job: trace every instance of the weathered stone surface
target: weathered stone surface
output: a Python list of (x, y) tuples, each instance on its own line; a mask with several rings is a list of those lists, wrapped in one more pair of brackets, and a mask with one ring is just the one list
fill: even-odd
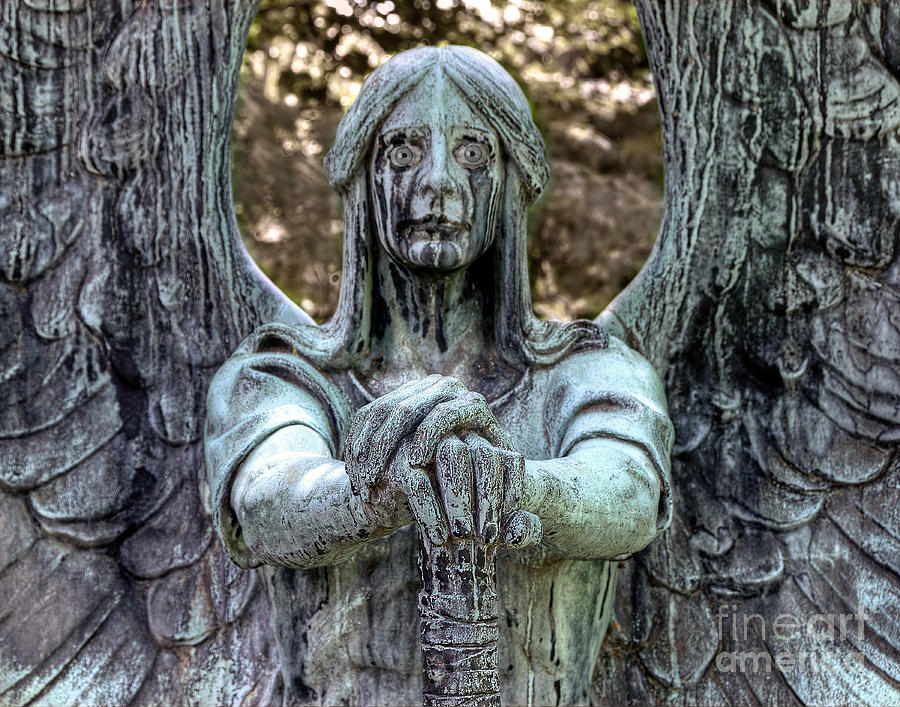
[[(341, 298), (334, 318), (319, 327), (263, 326), (246, 339), (210, 384), (206, 440), (207, 476), (216, 528), (230, 555), (242, 566), (264, 565), (289, 698), (326, 702), (412, 703), (421, 695), (426, 705), (584, 702), (608, 614), (615, 574), (607, 559), (643, 548), (670, 517), (668, 470), (671, 428), (657, 377), (641, 358), (588, 322), (537, 321), (530, 307), (525, 245), (527, 208), (542, 191), (548, 170), (542, 142), (520, 88), (491, 58), (470, 48), (449, 46), (402, 52), (371, 75), (341, 125), (326, 165), (345, 202), (345, 251)], [(418, 544), (419, 583), (411, 556)], [(421, 647), (409, 628), (419, 623)]]
[[(604, 319), (663, 372), (676, 429), (675, 518), (670, 533), (622, 571), (611, 628), (595, 679), (594, 700), (611, 703), (886, 703), (898, 699), (897, 591), (900, 290), (897, 199), (900, 50), (898, 3), (849, 0), (638, 1), (660, 98), (667, 174), (666, 218), (658, 246), (647, 267)], [(243, 337), (262, 321), (310, 321), (263, 280), (241, 250), (231, 209), (228, 168), (231, 112), (244, 36), (257, 3), (28, 0), (0, 5), (0, 547), (0, 701), (7, 703), (280, 703), (282, 690), (276, 641), (293, 642), (289, 655), (300, 655), (305, 635), (269, 637), (269, 606), (251, 573), (233, 568), (213, 544), (196, 495), (203, 392), (213, 372)], [(782, 640), (770, 630), (780, 614), (807, 617), (865, 611), (864, 629), (822, 649), (813, 632)], [(719, 656), (735, 651), (821, 655), (821, 662), (768, 673), (726, 670)], [(320, 601), (339, 586), (318, 574), (287, 589)], [(769, 632), (733, 637), (727, 621), (758, 614)], [(540, 614), (547, 629), (578, 606), (558, 595)], [(599, 606), (613, 602), (609, 576), (582, 577)], [(403, 612), (373, 614), (368, 620), (402, 628)], [(396, 597), (409, 590), (403, 575), (383, 584)], [(335, 638), (330, 626), (313, 624), (311, 637)], [(515, 611), (507, 617), (516, 632), (530, 625)], [(557, 635), (547, 670), (566, 648)], [(388, 663), (398, 646), (374, 644)]]
[[(609, 704), (654, 702), (895, 703), (900, 697), (900, 659), (889, 606), (895, 606), (898, 479), (900, 328), (898, 324), (897, 133), (896, 2), (697, 2), (638, 2), (660, 100), (666, 165), (666, 211), (658, 245), (644, 269), (605, 315), (663, 372), (677, 434), (673, 484), (680, 490), (672, 530), (656, 543), (666, 548), (678, 542), (700, 568), (700, 581), (688, 596), (697, 606), (707, 602), (720, 623), (709, 627), (717, 655), (698, 673), (686, 674), (676, 637), (698, 631), (695, 616), (674, 614), (637, 638), (644, 670), (636, 670), (628, 652), (635, 645), (613, 635), (601, 664), (607, 677), (598, 683), (600, 698)], [(651, 546), (620, 586), (619, 598), (642, 625), (656, 615), (658, 603), (682, 601), (678, 592), (648, 602), (642, 576), (661, 577), (671, 552)], [(864, 616), (864, 631), (823, 643), (806, 621), (829, 615)], [(788, 640), (772, 635), (780, 615), (796, 617), (803, 626)], [(791, 658), (786, 665), (771, 666), (781, 653)], [(752, 616), (753, 629), (745, 636), (743, 620)]]
[[(3, 3), (0, 16), (0, 323), (0, 519), (3, 530), (0, 578), (4, 623), (0, 633), (0, 703), (129, 703), (159, 685), (157, 703), (223, 701), (241, 692), (252, 701), (256, 682), (269, 686), (258, 696), (278, 694), (263, 602), (249, 622), (241, 618), (251, 601), (253, 581), (236, 576), (212, 580), (206, 567), (212, 531), (199, 502), (198, 468), (204, 392), (212, 370), (256, 323), (296, 309), (262, 280), (241, 249), (230, 205), (228, 150), (235, 85), (244, 39), (256, 5), (213, 0), (185, 3), (31, 1)], [(199, 572), (206, 597), (200, 602), (191, 591), (173, 591), (181, 572)], [(158, 675), (169, 667), (162, 655), (173, 658), (178, 675)]]

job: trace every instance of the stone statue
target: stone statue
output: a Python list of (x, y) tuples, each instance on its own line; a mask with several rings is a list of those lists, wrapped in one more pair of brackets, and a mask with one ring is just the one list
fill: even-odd
[(525, 250), (526, 207), (539, 195), (549, 173), (542, 142), (520, 88), (496, 62), (470, 47), (411, 49), (373, 72), (341, 124), (325, 165), (345, 204), (344, 275), (338, 312), (323, 326), (264, 325), (251, 335), (214, 377), (209, 392), (206, 435), (207, 470), (217, 529), (232, 558), (244, 568), (263, 565), (285, 677), (296, 699), (359, 704), (415, 703), (423, 692), (416, 610), (416, 529), (423, 535), (421, 563), (425, 586), (420, 596), (426, 702), (436, 704), (495, 704), (498, 691), (506, 704), (584, 703), (609, 615), (615, 572), (611, 558), (640, 551), (668, 524), (671, 430), (659, 379), (643, 358), (590, 322), (539, 322), (531, 312)]
[[(542, 147), (517, 88), (478, 53), (452, 49), (402, 56), (377, 75), (345, 120), (327, 167), (345, 202), (347, 223), (342, 306), (321, 328), (264, 278), (243, 249), (231, 201), (229, 148), (241, 57), (258, 1), (183, 2), (31, 0), (4, 4), (0, 29), (0, 704), (281, 704), (284, 700), (332, 702), (361, 693), (418, 703), (420, 679), (450, 691), (446, 660), (467, 661), (460, 673), (515, 702), (584, 702), (590, 670), (595, 704), (900, 704), (900, 206), (900, 4), (893, 0), (635, 0), (659, 98), (666, 172), (665, 216), (654, 252), (631, 284), (592, 325), (541, 323), (530, 314), (524, 254), (525, 211), (547, 176)], [(669, 490), (664, 473), (668, 434), (656, 377), (622, 342), (650, 361), (662, 379), (675, 432)], [(209, 422), (211, 462), (206, 482), (202, 440), (210, 381), (219, 369)], [(601, 559), (638, 549), (668, 520), (669, 528), (634, 558), (614, 563)], [(252, 572), (235, 566), (213, 530), (212, 512), (233, 556)], [(427, 165), (444, 178), (415, 193)], [(428, 631), (422, 663), (417, 608)], [(468, 625), (472, 643), (447, 646)]]

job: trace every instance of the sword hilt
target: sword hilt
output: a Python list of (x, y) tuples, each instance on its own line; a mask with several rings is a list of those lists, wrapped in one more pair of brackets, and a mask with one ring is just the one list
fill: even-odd
[(417, 601), (421, 620), (421, 641), (423, 657), (423, 702), (426, 707), (500, 707), (500, 688), (498, 666), (499, 629), (495, 560), (497, 544), (488, 545), (477, 539), (449, 539), (443, 546), (434, 546), (419, 529), (419, 566), (422, 585)]

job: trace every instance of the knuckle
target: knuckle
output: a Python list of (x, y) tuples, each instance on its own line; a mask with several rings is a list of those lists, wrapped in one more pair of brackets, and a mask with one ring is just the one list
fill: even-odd
[(490, 448), (490, 444), (484, 437), (473, 430), (467, 437), (467, 441), (471, 446), (474, 451)]
[(467, 403), (477, 406), (486, 406), (486, 399), (483, 394), (479, 393), (480, 392), (469, 391), (464, 397)]
[(436, 421), (440, 422), (446, 420), (450, 420), (458, 417), (459, 413), (458, 407), (454, 401), (446, 401), (435, 406), (434, 411)]
[(453, 384), (456, 380), (452, 378), (444, 376), (438, 376), (431, 391), (434, 395), (442, 395), (453, 390)]
[(412, 475), (409, 481), (411, 490), (417, 495), (422, 495), (427, 491), (430, 486), (430, 480), (422, 474), (418, 473)]
[(417, 406), (413, 401), (407, 398), (397, 403), (394, 407), (393, 414), (399, 418), (407, 418), (413, 413)]
[(440, 401), (434, 406), (433, 411), (436, 416), (445, 413), (445, 412), (454, 408), (454, 401)]
[(381, 403), (380, 399), (368, 403), (360, 408), (357, 412), (355, 419), (362, 423), (375, 411), (380, 407)]
[(485, 467), (491, 464), (496, 457), (495, 456), (492, 449), (486, 445), (480, 445), (475, 449), (476, 461), (480, 466)]
[(466, 390), (465, 386), (463, 385), (461, 381), (454, 377), (450, 376), (445, 376), (442, 381), (445, 385), (445, 386), (451, 390), (457, 391)]
[(467, 447), (463, 441), (456, 437), (447, 437), (443, 443), (447, 447), (448, 452), (458, 456), (466, 451)]
[(524, 464), (524, 456), (517, 451), (497, 448), (498, 454), (503, 462), (508, 465), (514, 467)]
[(451, 456), (456, 466), (460, 468), (471, 467), (471, 457), (469, 449), (463, 441), (454, 437), (451, 442), (448, 448), (448, 452)]

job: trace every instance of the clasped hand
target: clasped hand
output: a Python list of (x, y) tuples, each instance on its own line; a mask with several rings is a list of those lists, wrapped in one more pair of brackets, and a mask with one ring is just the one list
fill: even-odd
[(359, 409), (350, 426), (345, 446), (345, 465), (352, 489), (377, 522), (386, 527), (398, 527), (404, 502), (432, 544), (442, 545), (450, 538), (478, 538), (488, 544), (500, 542), (510, 547), (524, 547), (541, 541), (541, 522), (537, 516), (522, 509), (525, 468), (523, 456), (515, 451), (481, 394), (471, 392), (455, 378), (433, 375), (405, 385)]

